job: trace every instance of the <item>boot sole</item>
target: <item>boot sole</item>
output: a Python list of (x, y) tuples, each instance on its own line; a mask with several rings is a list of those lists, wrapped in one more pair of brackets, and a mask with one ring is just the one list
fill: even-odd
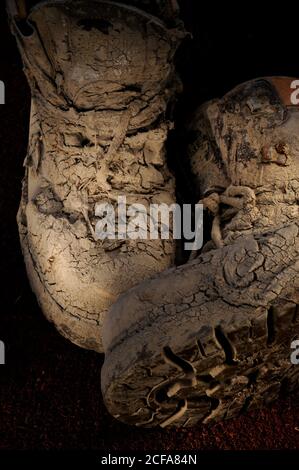
[[(241, 309), (238, 315), (228, 315), (228, 320), (217, 323), (197, 321), (196, 328), (192, 326), (193, 334), (187, 333), (188, 325), (183, 318), (165, 319), (163, 325), (158, 322), (152, 327), (140, 331), (132, 337), (127, 337), (109, 351), (102, 371), (103, 393), (108, 410), (116, 418), (128, 424), (147, 427), (192, 426), (198, 423), (211, 423), (238, 416), (249, 410), (266, 405), (280, 396), (281, 392), (292, 391), (299, 386), (299, 366), (293, 365), (290, 360), (292, 341), (299, 338), (299, 306), (293, 303), (281, 301), (269, 309), (260, 309), (242, 314)], [(181, 330), (182, 334), (166, 343), (166, 328), (170, 332)], [(151, 343), (149, 351), (146, 344), (147, 340)]]

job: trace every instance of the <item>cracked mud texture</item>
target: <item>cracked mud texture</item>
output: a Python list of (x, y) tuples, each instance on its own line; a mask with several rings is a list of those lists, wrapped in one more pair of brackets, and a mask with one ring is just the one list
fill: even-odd
[[(127, 196), (127, 204), (139, 203), (148, 208), (150, 204), (175, 203), (175, 182), (166, 165), (165, 144), (171, 124), (168, 106), (180, 87), (173, 65), (173, 57), (184, 33), (177, 30), (169, 30), (158, 20), (135, 9), (106, 2), (93, 4), (77, 0), (70, 3), (47, 2), (32, 9), (28, 19), (34, 26), (30, 35), (24, 35), (17, 21), (12, 20), (12, 29), (18, 43), (32, 95), (29, 144), (25, 165), (26, 171), (18, 219), (22, 248), (31, 285), (46, 316), (66, 338), (80, 346), (102, 352), (101, 327), (107, 310), (120, 294), (141, 281), (171, 266), (174, 260), (175, 245), (172, 240), (158, 240), (145, 243), (140, 240), (97, 240), (95, 233), (95, 205), (99, 203), (116, 205), (118, 196)], [(107, 23), (108, 30), (103, 32), (96, 24), (87, 25), (90, 18)]]
[(215, 99), (201, 106), (188, 123), (189, 156), (196, 183), (193, 188), (213, 217), (211, 234), (198, 258), (175, 269), (167, 270), (121, 295), (110, 309), (103, 326), (103, 339), (105, 347), (105, 361), (102, 372), (102, 389), (105, 402), (112, 415), (123, 422), (147, 427), (158, 426), (191, 426), (199, 422), (208, 423), (232, 417), (276, 399), (282, 389), (293, 390), (299, 385), (299, 369), (290, 363), (290, 344), (299, 337), (298, 317), (299, 259), (298, 220), (299, 182), (299, 109), (282, 101), (283, 91), (290, 89), (292, 79), (284, 77), (251, 80), (236, 87), (221, 99)]
[[(1, 43), (6, 45), (0, 51), (0, 78), (7, 83), (7, 106), (0, 107), (1, 163), (0, 176), (1, 180), (0, 191), (1, 230), (0, 239), (2, 255), (0, 263), (1, 283), (0, 337), (7, 344), (7, 366), (0, 370), (0, 449), (66, 449), (70, 448), (129, 451), (148, 450), (165, 451), (169, 450), (232, 449), (299, 449), (299, 395), (282, 397), (275, 404), (237, 419), (211, 426), (200, 426), (187, 430), (149, 430), (135, 429), (121, 424), (110, 417), (103, 404), (99, 392), (99, 379), (102, 360), (98, 354), (80, 349), (66, 342), (43, 317), (29, 286), (20, 249), (15, 217), (19, 203), (21, 191), (20, 183), (24, 170), (22, 166), (27, 144), (30, 100), (30, 94), (21, 69), (18, 53), (5, 21), (2, 3), (0, 9), (0, 29)], [(221, 95), (238, 83), (256, 76), (263, 76), (275, 73), (296, 76), (298, 64), (290, 44), (296, 44), (296, 33), (293, 37), (289, 31), (283, 36), (279, 19), (278, 29), (282, 34), (273, 37), (273, 21), (268, 24), (257, 24), (256, 20), (245, 27), (243, 23), (235, 24), (235, 14), (230, 20), (228, 14), (219, 31), (212, 21), (197, 20), (201, 14), (194, 3), (194, 11), (183, 12), (196, 31), (196, 45), (185, 53), (182, 59), (186, 92), (179, 109), (192, 109), (196, 101), (201, 102)], [(198, 54), (203, 65), (198, 71), (191, 54)], [(226, 71), (224, 80), (219, 81), (219, 68)], [(239, 46), (244, 53), (235, 61)], [(202, 76), (202, 69), (210, 71)], [(240, 45), (235, 45), (236, 35)], [(273, 42), (269, 45), (269, 34)]]
[(298, 252), (299, 248), (298, 229), (295, 215), (291, 224), (260, 233), (249, 229), (247, 234), (235, 232), (235, 244), (230, 241), (220, 249), (212, 249), (187, 265), (166, 271), (154, 279), (142, 283), (127, 293), (123, 294), (110, 310), (103, 333), (108, 348), (102, 373), (102, 388), (107, 407), (114, 416), (127, 423), (146, 426), (193, 425), (199, 422), (208, 423), (232, 417), (276, 399), (284, 389), (291, 390), (298, 379), (299, 373), (297, 366), (290, 364), (290, 345), (292, 340), (298, 338), (299, 301), (298, 296)]

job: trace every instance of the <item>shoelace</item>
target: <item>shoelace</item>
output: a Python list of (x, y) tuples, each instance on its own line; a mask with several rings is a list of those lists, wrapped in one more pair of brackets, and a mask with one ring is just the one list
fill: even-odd
[[(199, 201), (199, 204), (203, 204), (204, 208), (209, 210), (213, 217), (211, 233), (211, 239), (216, 248), (223, 248), (224, 243), (221, 231), (221, 223), (224, 221), (229, 221), (241, 210), (251, 211), (256, 205), (256, 196), (253, 190), (246, 186), (230, 186), (221, 194), (214, 192), (210, 194), (206, 197)], [(189, 261), (197, 258), (198, 252), (192, 252)], [(230, 207), (221, 213), (221, 205), (229, 206)]]

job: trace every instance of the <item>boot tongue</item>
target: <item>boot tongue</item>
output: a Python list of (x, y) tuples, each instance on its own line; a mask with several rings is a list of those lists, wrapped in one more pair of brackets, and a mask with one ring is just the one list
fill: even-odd
[(290, 96), (292, 92), (290, 85), (293, 79), (276, 77), (272, 79), (258, 79), (241, 85), (226, 95), (222, 99), (207, 106), (205, 114), (210, 128), (210, 140), (209, 144), (212, 152), (206, 163), (206, 170), (201, 178), (209, 181), (207, 170), (211, 173), (212, 164), (222, 170), (232, 185), (237, 186), (247, 186), (253, 189), (271, 185), (277, 189), (299, 175), (299, 169), (297, 164), (299, 153), (299, 140), (298, 136), (299, 124), (299, 107), (290, 105)]
[[(216, 212), (214, 233), (231, 234), (253, 229), (262, 230), (266, 227), (288, 222), (298, 217), (299, 182), (299, 107), (292, 105), (290, 97), (292, 90), (291, 85), (294, 79), (281, 77), (258, 79), (242, 84), (219, 100), (212, 101), (201, 107), (192, 123), (194, 135), (191, 140), (190, 151), (191, 165), (200, 190), (201, 197), (214, 197), (213, 193), (217, 193), (220, 200), (219, 213)], [(242, 208), (238, 209), (240, 195), (246, 197), (246, 191), (253, 191)], [(234, 188), (235, 194), (230, 193), (228, 188)], [(222, 197), (228, 197), (225, 201)]]

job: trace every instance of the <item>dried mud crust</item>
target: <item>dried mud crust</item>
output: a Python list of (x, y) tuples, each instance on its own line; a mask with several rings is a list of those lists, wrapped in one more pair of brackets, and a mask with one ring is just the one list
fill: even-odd
[(17, 40), (32, 93), (29, 145), (25, 163), (26, 171), (18, 220), (21, 241), (29, 279), (45, 314), (63, 335), (80, 346), (102, 352), (101, 327), (107, 310), (120, 294), (139, 282), (173, 265), (175, 250), (174, 240), (97, 240), (95, 234), (95, 207), (97, 203), (108, 203), (117, 208), (118, 196), (126, 196), (128, 205), (138, 203), (148, 208), (150, 204), (175, 203), (175, 181), (167, 166), (165, 146), (169, 130), (172, 126), (168, 105), (172, 102), (180, 86), (175, 73), (173, 57), (184, 34), (175, 29), (169, 29), (158, 19), (135, 8), (107, 1), (65, 1), (44, 1), (34, 7), (29, 16), (30, 34), (26, 35), (12, 17), (12, 28)]
[[(299, 335), (298, 256), (298, 226), (293, 224), (270, 233), (242, 237), (233, 245), (204, 254), (197, 260), (174, 270), (170, 270), (154, 280), (145, 282), (122, 296), (112, 308), (104, 333), (107, 347), (105, 363), (102, 372), (102, 389), (105, 402), (109, 410), (114, 417), (126, 423), (145, 426), (191, 426), (199, 422), (207, 423), (236, 416), (245, 411), (276, 399), (282, 389), (292, 390), (298, 386), (299, 368), (290, 362), (291, 342)], [(245, 268), (248, 276), (240, 277)]]
[(33, 291), (38, 294), (37, 300), (47, 319), (54, 324), (57, 330), (67, 339), (78, 346), (97, 351), (102, 352), (101, 324), (97, 318), (87, 318), (87, 316), (74, 315), (72, 312), (65, 308), (56, 300), (51, 291), (51, 287), (44, 281), (31, 253), (28, 241), (26, 228), (23, 224), (25, 217), (22, 202), (18, 214), (19, 231), (23, 255), (29, 281)]
[[(274, 308), (257, 316), (253, 328), (247, 324), (233, 325), (236, 329), (227, 332), (220, 326), (213, 328), (208, 324), (202, 326), (198, 338), (175, 351), (166, 345), (161, 351), (160, 361), (144, 363), (144, 368), (136, 366), (130, 372), (134, 377), (133, 384), (126, 380), (121, 384), (115, 384), (111, 388), (113, 392), (113, 402), (118, 402), (116, 418), (131, 424), (142, 426), (192, 426), (200, 422), (209, 423), (237, 416), (249, 410), (268, 404), (278, 398), (282, 390), (291, 391), (298, 387), (299, 375), (298, 367), (290, 364), (290, 342), (294, 335), (294, 327), (299, 331), (298, 320), (298, 305), (287, 303), (278, 309)], [(279, 323), (287, 319), (288, 323), (275, 329), (275, 337), (268, 328), (272, 321)], [(113, 412), (109, 397), (110, 389), (105, 398), (108, 408)], [(123, 414), (120, 414), (121, 404), (123, 402)], [(143, 397), (142, 403), (139, 396)]]
[[(202, 106), (190, 124), (190, 161), (203, 204), (213, 216), (211, 237), (197, 260), (152, 281), (124, 296), (113, 308), (105, 329), (106, 359), (103, 371), (103, 393), (108, 407), (118, 419), (139, 425), (150, 426), (188, 425), (228, 418), (275, 399), (283, 388), (293, 390), (298, 384), (298, 370), (290, 361), (291, 341), (298, 337), (298, 169), (299, 148), (298, 135), (299, 116), (297, 108), (291, 108), (283, 103), (271, 77), (252, 81), (241, 85), (220, 100), (215, 100)], [(287, 87), (291, 80), (282, 76), (278, 83)], [(135, 336), (134, 340), (123, 332), (127, 329)], [(121, 359), (126, 347), (129, 359)]]

